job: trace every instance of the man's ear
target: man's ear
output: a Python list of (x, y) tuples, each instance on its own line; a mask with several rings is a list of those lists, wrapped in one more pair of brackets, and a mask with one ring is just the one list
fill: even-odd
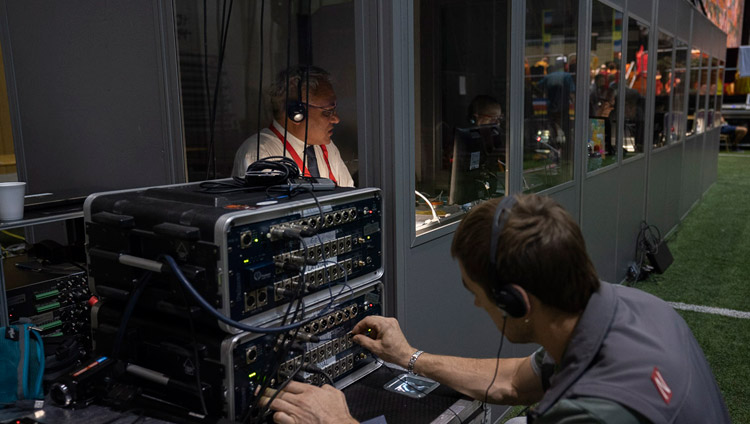
[(520, 286), (516, 284), (511, 284), (512, 287), (515, 288), (521, 297), (525, 305), (526, 314), (520, 318), (524, 318), (528, 317), (531, 312), (532, 307), (531, 306), (530, 296), (528, 292), (523, 288)]

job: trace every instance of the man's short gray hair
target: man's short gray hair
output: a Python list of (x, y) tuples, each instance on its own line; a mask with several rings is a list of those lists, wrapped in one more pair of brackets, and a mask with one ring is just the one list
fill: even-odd
[[(327, 84), (332, 87), (332, 80), (330, 74), (321, 68), (313, 66), (304, 66), (298, 65), (278, 73), (269, 90), (270, 101), (274, 117), (278, 118), (286, 113), (287, 98), (291, 102), (300, 100), (300, 93), (297, 86), (301, 87), (302, 99), (307, 91), (306, 83), (309, 79), (309, 92), (310, 96), (314, 95), (320, 86)], [(287, 75), (289, 79), (288, 92), (287, 96)]]

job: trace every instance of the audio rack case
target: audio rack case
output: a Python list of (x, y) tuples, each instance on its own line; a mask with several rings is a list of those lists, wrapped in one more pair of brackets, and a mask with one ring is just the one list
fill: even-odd
[[(305, 269), (305, 278), (310, 294), (344, 282), (353, 289), (382, 277), (382, 203), (379, 188), (354, 189), (340, 188), (315, 197), (306, 192), (292, 197), (283, 195), (272, 197), (261, 191), (218, 194), (206, 193), (200, 182), (93, 194), (86, 199), (84, 206), (90, 290), (102, 299), (123, 304), (145, 271), (122, 263), (122, 256), (147, 259), (155, 261), (168, 254), (174, 258), (189, 281), (206, 300), (225, 316), (250, 325), (262, 325), (283, 316), (287, 301), (280, 293), (301, 283), (299, 272), (286, 270), (283, 263), (304, 255), (318, 263)], [(165, 274), (153, 274), (139, 301), (139, 306), (184, 317), (188, 312), (201, 322), (217, 323), (216, 319), (196, 308), (185, 310), (174, 282)], [(315, 226), (319, 234), (299, 241), (271, 237), (271, 229), (291, 226)], [(218, 321), (218, 326), (228, 333), (239, 333), (237, 329)]]

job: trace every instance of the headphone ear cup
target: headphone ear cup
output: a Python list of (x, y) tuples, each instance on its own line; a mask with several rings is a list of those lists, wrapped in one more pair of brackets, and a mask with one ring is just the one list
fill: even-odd
[(509, 315), (514, 318), (519, 318), (525, 316), (527, 313), (527, 307), (523, 295), (514, 287), (510, 285), (504, 285), (500, 287), (492, 289), (492, 293), (493, 299), (498, 307)]
[(303, 121), (306, 117), (307, 113), (305, 105), (301, 102), (297, 101), (296, 102), (292, 102), (288, 104), (287, 109), (287, 114), (288, 118), (294, 122), (299, 123)]

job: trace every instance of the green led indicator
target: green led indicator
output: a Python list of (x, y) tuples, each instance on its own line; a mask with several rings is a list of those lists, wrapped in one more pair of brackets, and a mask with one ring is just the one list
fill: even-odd
[(369, 236), (367, 236), (367, 240), (370, 240), (372, 238)]
[(254, 242), (258, 243), (256, 242), (259, 242), (259, 240), (260, 239), (256, 238), (255, 237)]
[(248, 378), (252, 378), (251, 379), (257, 375), (257, 372), (254, 372), (250, 374), (249, 373)]
[(249, 259), (244, 259), (244, 261), (242, 261), (246, 264), (249, 263)]

